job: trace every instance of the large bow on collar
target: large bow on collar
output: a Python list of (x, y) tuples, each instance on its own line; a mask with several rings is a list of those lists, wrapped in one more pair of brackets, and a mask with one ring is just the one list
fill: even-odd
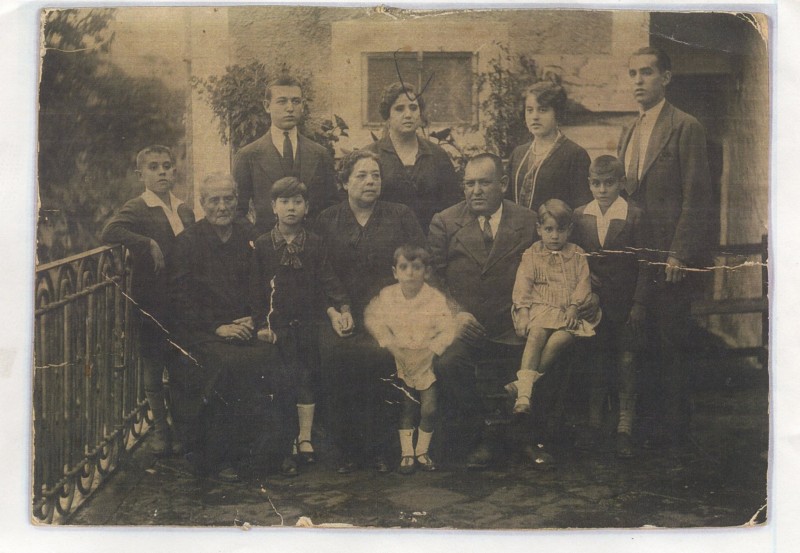
[(300, 259), (299, 254), (303, 252), (306, 235), (305, 229), (301, 229), (292, 242), (288, 243), (276, 225), (271, 232), (273, 246), (276, 251), (285, 246), (280, 263), (281, 265), (290, 267), (294, 269), (301, 269), (303, 265)]

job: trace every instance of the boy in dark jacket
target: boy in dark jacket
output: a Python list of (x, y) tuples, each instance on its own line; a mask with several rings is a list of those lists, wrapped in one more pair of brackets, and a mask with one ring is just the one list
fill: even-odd
[(318, 355), (316, 326), (325, 311), (334, 330), (342, 337), (353, 330), (353, 320), (349, 310), (350, 299), (328, 261), (321, 239), (304, 228), (303, 222), (309, 206), (307, 187), (295, 177), (285, 177), (275, 182), (271, 188), (272, 208), (277, 220), (275, 227), (256, 241), (252, 269), (250, 293), (254, 324), (259, 339), (276, 344), (296, 386), (299, 433), (295, 441), (296, 451), (301, 461), (310, 463), (315, 461), (311, 435), (315, 410), (314, 389), (318, 380)]
[(171, 193), (176, 177), (175, 157), (168, 147), (152, 144), (140, 151), (136, 159), (136, 173), (146, 189), (141, 195), (127, 202), (106, 224), (101, 234), (102, 241), (109, 244), (120, 243), (129, 249), (133, 257), (132, 295), (137, 305), (140, 323), (140, 351), (146, 397), (153, 415), (154, 431), (153, 449), (158, 456), (171, 455), (172, 448), (162, 381), (166, 340), (165, 321), (167, 314), (164, 308), (167, 303), (165, 267), (165, 258), (169, 257), (177, 236), (195, 220), (192, 210)]
[(643, 211), (619, 196), (625, 177), (622, 163), (614, 156), (604, 155), (594, 160), (590, 166), (589, 187), (595, 200), (575, 210), (573, 241), (587, 252), (593, 290), (598, 294), (603, 315), (594, 344), (602, 364), (601, 370), (593, 370), (589, 406), (589, 429), (576, 446), (587, 448), (594, 444), (600, 427), (602, 407), (606, 399), (609, 384), (615, 385), (618, 391), (619, 409), (616, 443), (616, 455), (624, 459), (634, 456), (631, 433), (635, 409), (635, 390), (636, 362), (643, 343), (645, 308), (651, 284), (651, 271), (644, 255), (647, 238), (647, 227)]

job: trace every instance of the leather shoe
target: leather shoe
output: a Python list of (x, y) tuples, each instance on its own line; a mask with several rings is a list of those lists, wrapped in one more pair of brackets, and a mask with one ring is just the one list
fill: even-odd
[[(312, 464), (316, 462), (316, 458), (312, 443), (308, 440), (301, 440), (294, 445), (297, 450), (297, 457), (300, 462), (307, 464)], [(301, 450), (301, 446), (307, 445), (310, 449), (305, 451)]]
[(299, 475), (298, 467), (296, 463), (292, 457), (286, 457), (283, 461), (280, 468), (280, 472), (282, 476), (289, 477), (295, 477)]
[(615, 451), (618, 458), (628, 459), (634, 457), (634, 450), (631, 435), (625, 432), (618, 432), (616, 435)]
[(349, 474), (353, 473), (356, 469), (356, 464), (352, 460), (346, 459), (341, 462), (337, 468), (336, 472), (339, 474)]
[(375, 471), (380, 474), (385, 474), (390, 472), (390, 468), (383, 457), (379, 457), (374, 460), (373, 465)]
[(404, 475), (410, 475), (414, 473), (416, 469), (416, 464), (413, 456), (403, 456), (397, 470), (398, 473)]
[(433, 472), (437, 470), (437, 468), (434, 462), (426, 452), (416, 457), (418, 467), (421, 471), (426, 472)]
[(467, 456), (466, 463), (467, 470), (484, 470), (490, 466), (494, 456), (490, 447), (485, 443), (481, 443)]
[(547, 452), (542, 444), (528, 444), (522, 447), (522, 455), (530, 462), (533, 469), (545, 471), (556, 469), (556, 462), (553, 456)]
[(217, 473), (216, 478), (220, 481), (227, 483), (236, 483), (240, 482), (240, 478), (236, 470), (232, 467), (227, 467)]

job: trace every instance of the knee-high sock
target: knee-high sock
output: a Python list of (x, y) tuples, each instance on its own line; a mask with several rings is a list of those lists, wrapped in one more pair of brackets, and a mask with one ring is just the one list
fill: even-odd
[(617, 431), (630, 434), (632, 430), (632, 426), (635, 410), (635, 395), (630, 393), (619, 392), (619, 418)]
[(399, 429), (398, 431), (401, 447), (401, 456), (413, 456), (414, 452), (413, 443), (413, 437), (414, 429)]
[(417, 443), (415, 449), (415, 455), (418, 456), (428, 453), (429, 446), (433, 432), (426, 432), (420, 429), (418, 429)]
[(530, 399), (533, 387), (536, 381), (544, 375), (536, 371), (524, 370), (520, 370), (517, 374), (517, 392), (518, 398), (525, 398)]
[[(315, 404), (297, 404), (297, 409), (299, 428), (298, 443), (311, 440), (311, 432), (313, 424), (315, 409)], [(307, 450), (309, 444), (303, 444)]]

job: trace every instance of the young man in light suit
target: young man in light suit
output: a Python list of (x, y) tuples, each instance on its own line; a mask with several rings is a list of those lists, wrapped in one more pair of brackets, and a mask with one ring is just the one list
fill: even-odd
[(690, 369), (683, 356), (687, 345), (692, 292), (697, 283), (685, 269), (701, 264), (708, 236), (707, 224), (712, 215), (709, 167), (707, 158), (705, 130), (697, 120), (665, 101), (665, 91), (672, 78), (670, 58), (658, 48), (647, 47), (636, 51), (630, 58), (628, 74), (640, 114), (635, 125), (624, 134), (617, 154), (626, 167), (626, 194), (628, 199), (644, 209), (650, 230), (649, 248), (657, 270), (651, 305), (656, 329), (654, 345), (659, 356), (659, 368), (655, 380), (664, 405), (653, 408), (659, 422), (649, 441), (653, 445), (677, 446), (687, 441), (689, 427)]
[(238, 186), (239, 204), (236, 214), (243, 218), (248, 214), (251, 199), (255, 213), (255, 226), (259, 234), (267, 232), (275, 226), (275, 217), (272, 210), (270, 191), (274, 182), (288, 176), (296, 176), (307, 186), (309, 197), (309, 220), (313, 220), (318, 213), (335, 202), (337, 197), (332, 158), (325, 148), (300, 134), (297, 127), (301, 123), (304, 113), (304, 99), (301, 85), (298, 80), (289, 76), (282, 76), (270, 82), (266, 87), (264, 107), (271, 120), (270, 128), (263, 136), (241, 149), (234, 158), (233, 175)]

